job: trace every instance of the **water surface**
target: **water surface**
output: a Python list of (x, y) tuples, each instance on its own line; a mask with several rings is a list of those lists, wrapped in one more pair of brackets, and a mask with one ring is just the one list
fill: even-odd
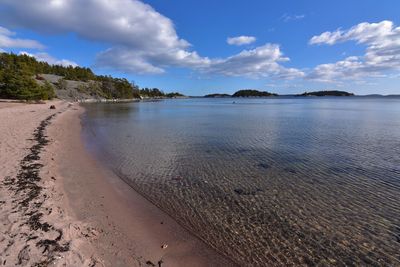
[(400, 98), (329, 98), (212, 99), (194, 99), (115, 104), (89, 104), (84, 119), (84, 133), (88, 146), (94, 148), (108, 166), (133, 187), (212, 247), (243, 265), (371, 265), (400, 265)]

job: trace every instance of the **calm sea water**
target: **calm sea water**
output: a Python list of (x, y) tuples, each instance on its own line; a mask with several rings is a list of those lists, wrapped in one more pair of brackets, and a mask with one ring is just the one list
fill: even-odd
[(84, 135), (89, 147), (94, 148), (108, 166), (138, 191), (215, 249), (233, 259), (242, 266), (291, 265), (400, 265), (400, 98), (326, 98), (215, 99), (194, 99), (116, 104), (89, 104), (84, 119)]

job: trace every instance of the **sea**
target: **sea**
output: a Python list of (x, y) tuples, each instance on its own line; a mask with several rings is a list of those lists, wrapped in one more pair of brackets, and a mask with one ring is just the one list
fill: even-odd
[(121, 179), (173, 218), (181, 225), (218, 252), (230, 258), (241, 266), (296, 266), (300, 265), (377, 266), (400, 266), (400, 98), (392, 97), (271, 97), (267, 98), (189, 98), (125, 103), (85, 104), (86, 112), (82, 118), (84, 143), (105, 166), (109, 168)]

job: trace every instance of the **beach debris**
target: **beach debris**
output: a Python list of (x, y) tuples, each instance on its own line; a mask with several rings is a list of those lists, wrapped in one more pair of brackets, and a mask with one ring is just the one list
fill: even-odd
[(91, 238), (96, 237), (99, 235), (99, 231), (96, 228), (92, 227), (85, 227), (87, 228), (82, 231), (81, 230), (81, 235), (87, 238)]
[(92, 256), (88, 265), (90, 267), (95, 267), (97, 265), (98, 261), (97, 259)]
[(169, 246), (167, 244), (163, 244), (161, 247), (163, 249), (165, 249)]
[(50, 108), (51, 109), (56, 109), (55, 105), (51, 105)]
[(25, 245), (22, 250), (18, 253), (18, 265), (25, 265), (29, 260), (29, 245)]
[(163, 260), (162, 259), (158, 261), (158, 266), (161, 267), (162, 266)]
[(147, 262), (146, 260), (146, 265), (155, 266), (156, 266), (152, 261), (148, 260)]
[(161, 221), (160, 224), (163, 224), (163, 221)]

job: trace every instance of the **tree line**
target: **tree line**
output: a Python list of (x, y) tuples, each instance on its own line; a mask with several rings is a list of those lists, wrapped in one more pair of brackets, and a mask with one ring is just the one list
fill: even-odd
[(29, 100), (52, 99), (55, 95), (53, 88), (48, 82), (44, 82), (44, 84), (40, 85), (32, 78), (37, 73), (39, 69), (43, 69), (44, 65), (36, 61), (36, 59), (26, 55), (17, 55), (4, 53), (0, 53), (0, 97), (3, 98)]
[(143, 89), (139, 89), (137, 92), (141, 97), (158, 98), (162, 98), (166, 97), (169, 98), (181, 97), (185, 96), (177, 92), (167, 93), (165, 93), (157, 88), (141, 88)]

